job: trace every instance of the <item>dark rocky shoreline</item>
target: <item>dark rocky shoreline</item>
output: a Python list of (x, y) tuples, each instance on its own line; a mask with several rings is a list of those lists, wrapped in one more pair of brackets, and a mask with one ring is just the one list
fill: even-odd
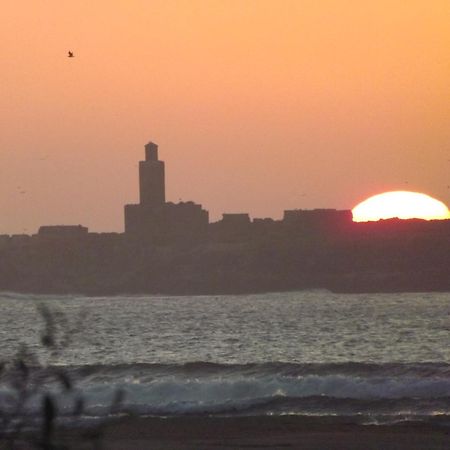
[(395, 219), (380, 222), (356, 224), (338, 231), (328, 229), (318, 233), (303, 233), (298, 230), (282, 230), (279, 234), (237, 235), (227, 239), (210, 237), (202, 241), (184, 242), (143, 242), (131, 239), (122, 234), (90, 234), (76, 239), (54, 236), (43, 238), (35, 235), (21, 242), (11, 241), (0, 245), (0, 291), (48, 294), (116, 295), (121, 294), (205, 295), (236, 294), (321, 289), (344, 293), (421, 292), (450, 292), (450, 220), (429, 222), (416, 220), (400, 221)]

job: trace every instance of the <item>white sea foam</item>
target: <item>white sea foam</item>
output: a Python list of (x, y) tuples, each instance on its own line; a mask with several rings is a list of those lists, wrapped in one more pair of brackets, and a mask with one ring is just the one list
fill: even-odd
[[(137, 365), (116, 367), (102, 366), (68, 369), (68, 373), (75, 381), (76, 389), (68, 395), (58, 394), (61, 411), (70, 412), (74, 400), (81, 392), (85, 400), (87, 414), (96, 416), (108, 414), (116, 392), (120, 390), (124, 393), (122, 408), (141, 414), (180, 414), (219, 413), (232, 414), (250, 412), (280, 414), (288, 412), (310, 414), (356, 414), (364, 410), (368, 414), (381, 413), (395, 415), (406, 410), (413, 415), (433, 415), (438, 411), (450, 415), (450, 379), (448, 375), (449, 366), (435, 365), (405, 366), (400, 364), (387, 366), (343, 365), (308, 366), (279, 364), (226, 366), (197, 363), (185, 366)], [(36, 399), (29, 404), (31, 409), (37, 408), (40, 402)], [(47, 389), (58, 391), (54, 384)], [(6, 394), (4, 389), (0, 394), (0, 400)]]

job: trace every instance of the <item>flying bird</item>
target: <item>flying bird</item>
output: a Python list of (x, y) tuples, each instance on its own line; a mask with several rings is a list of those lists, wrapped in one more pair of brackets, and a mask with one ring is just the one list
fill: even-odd
[(68, 51), (68, 56), (69, 58), (73, 58), (74, 56), (73, 52), (72, 51)]

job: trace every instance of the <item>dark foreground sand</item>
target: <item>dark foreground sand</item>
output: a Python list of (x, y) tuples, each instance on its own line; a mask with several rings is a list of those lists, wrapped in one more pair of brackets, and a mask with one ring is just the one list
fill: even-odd
[(92, 441), (80, 440), (78, 430), (65, 433), (62, 440), (73, 449), (138, 450), (199, 450), (214, 449), (218, 450), (259, 449), (350, 450), (450, 450), (450, 428), (418, 424), (391, 426), (360, 426), (343, 422), (338, 424), (321, 420), (308, 419), (294, 416), (283, 417), (249, 417), (227, 418), (190, 417), (163, 419), (154, 418), (144, 419), (128, 419), (105, 426), (101, 431), (96, 447)]

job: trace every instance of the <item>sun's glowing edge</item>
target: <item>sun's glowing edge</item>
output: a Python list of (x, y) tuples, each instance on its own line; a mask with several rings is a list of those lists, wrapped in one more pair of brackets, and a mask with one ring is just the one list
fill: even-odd
[(362, 222), (375, 221), (393, 218), (406, 219), (410, 219), (414, 218), (426, 220), (441, 220), (450, 219), (450, 211), (444, 203), (428, 195), (421, 193), (406, 191), (392, 191), (372, 196), (357, 205), (352, 209), (353, 219), (354, 222)]

